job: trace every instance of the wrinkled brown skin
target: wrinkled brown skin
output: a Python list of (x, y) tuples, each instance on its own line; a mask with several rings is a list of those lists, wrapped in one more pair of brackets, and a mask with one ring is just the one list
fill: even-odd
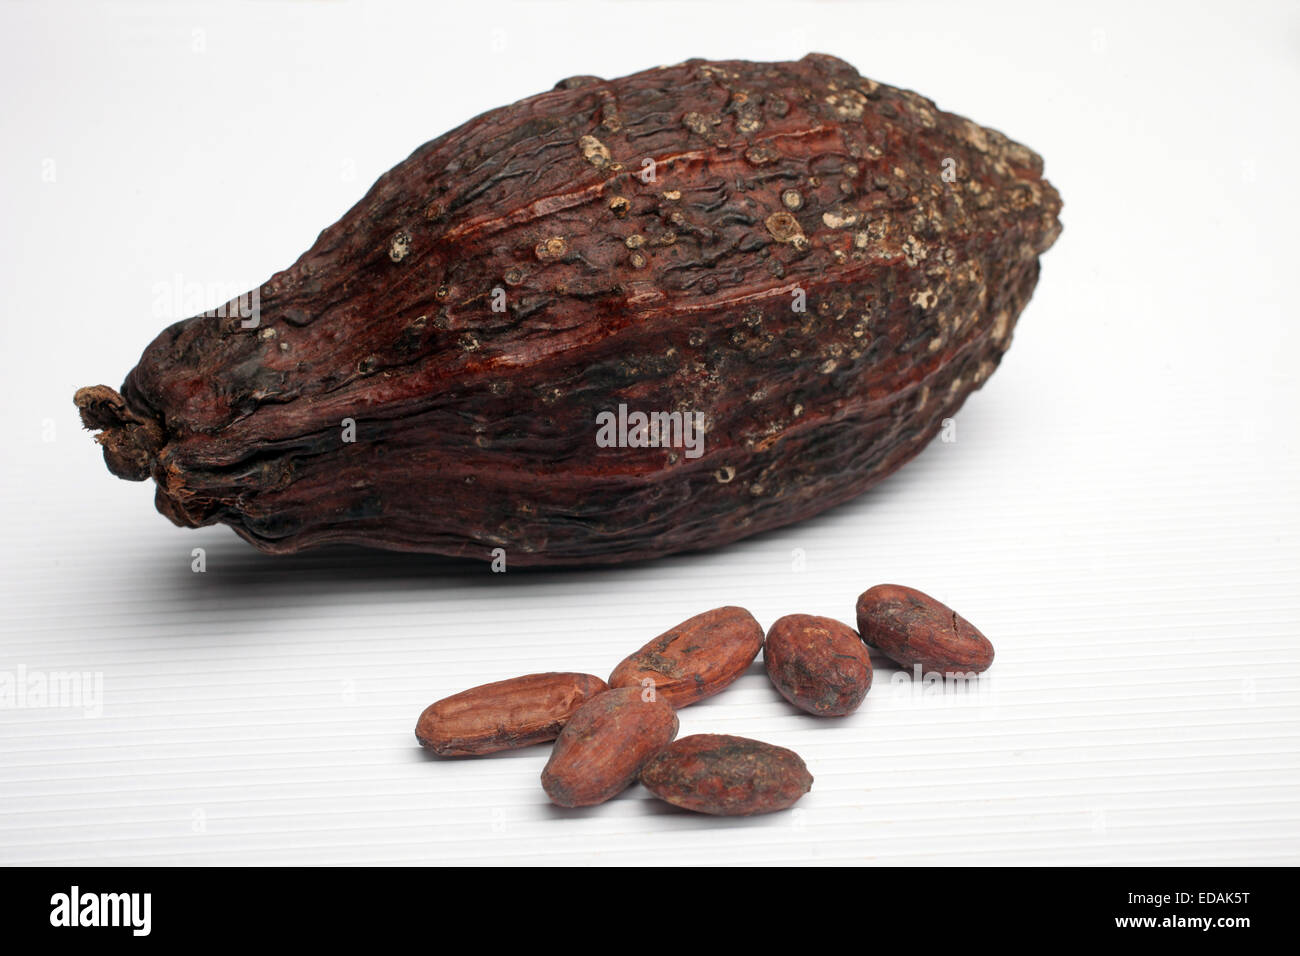
[(646, 700), (641, 688), (619, 688), (598, 694), (574, 714), (558, 738), (541, 778), (543, 788), (552, 802), (559, 806), (571, 808), (600, 804), (619, 794), (634, 782), (647, 761), (674, 739), (678, 729), (678, 719), (672, 706), (661, 698)]
[[(282, 554), (333, 542), (488, 559), (501, 546), (514, 566), (620, 562), (715, 546), (803, 519), (855, 497), (917, 454), (997, 367), (1038, 278), (1039, 259), (1060, 233), (1060, 200), (1034, 152), (909, 92), (876, 83), (835, 57), (812, 53), (798, 62), (690, 61), (610, 81), (586, 76), (476, 118), (426, 144), (389, 172), (294, 264), (260, 286), (260, 327), (246, 330), (239, 315), (181, 320), (156, 337), (118, 392), (103, 385), (82, 389), (75, 399), (115, 475), (157, 482), (156, 507), (181, 527), (224, 522), (262, 551)], [(690, 459), (675, 448), (597, 448), (596, 416), (621, 404), (645, 412), (701, 412), (708, 422), (703, 456)], [(342, 442), (344, 418), (356, 420), (356, 441)], [(655, 182), (640, 180), (644, 159), (654, 159)], [(493, 289), (505, 290), (505, 311), (492, 311)], [(806, 312), (791, 308), (798, 291), (806, 292)]]
[(760, 741), (729, 735), (700, 734), (686, 737), (663, 749), (642, 771), (639, 781), (654, 795), (678, 807), (701, 813), (732, 816), (746, 816), (788, 809), (811, 789), (813, 779), (802, 759), (793, 751)]
[(677, 709), (718, 693), (742, 675), (763, 647), (763, 629), (749, 611), (739, 607), (727, 606), (696, 615), (654, 639), (622, 661), (607, 680), (610, 687), (653, 687), (655, 693), (669, 701)]
[(817, 716), (842, 716), (853, 712), (860, 706), (870, 689), (873, 675), (869, 653), (856, 631), (840, 622), (829, 618), (795, 613), (778, 619), (769, 630), (763, 648), (765, 668), (773, 684), (785, 699), (797, 707)]
[(920, 591), (904, 586), (884, 584), (870, 588), (859, 597), (856, 606), (859, 632), (866, 643), (877, 648), (895, 662), (909, 669), (919, 665), (925, 673), (981, 673), (990, 667), (994, 658), (994, 649), (990, 641), (976, 628), (947, 606)]
[(433, 703), (421, 713), (415, 731), (417, 739), (424, 748), (443, 756), (474, 756), (523, 747), (556, 739), (573, 714), (585, 703), (606, 689), (606, 683), (592, 674), (550, 672), (522, 676), (474, 687)]

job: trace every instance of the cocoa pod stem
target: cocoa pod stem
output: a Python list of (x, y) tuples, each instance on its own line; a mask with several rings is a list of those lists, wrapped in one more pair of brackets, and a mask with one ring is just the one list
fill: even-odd
[(90, 430), (102, 430), (94, 439), (103, 446), (105, 462), (110, 471), (117, 477), (133, 481), (143, 481), (152, 475), (151, 465), (164, 441), (162, 431), (157, 422), (136, 415), (117, 391), (103, 384), (79, 388), (73, 397), (84, 427)]

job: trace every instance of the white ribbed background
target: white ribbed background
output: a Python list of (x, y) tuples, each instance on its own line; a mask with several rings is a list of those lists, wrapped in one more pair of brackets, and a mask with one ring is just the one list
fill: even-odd
[[(1038, 4), (644, 3), (389, 6), (375, 3), (0, 5), (2, 286), (5, 291), (0, 671), (102, 673), (102, 715), (71, 708), (0, 708), (0, 863), (852, 862), (1012, 863), (1300, 862), (1300, 526), (1295, 301), (1300, 18), (1289, 4), (1236, 3), (1222, 12), (1114, 3), (1071, 14)], [(222, 527), (182, 532), (153, 511), (151, 487), (111, 479), (69, 400), (79, 384), (118, 384), (151, 336), (182, 313), (158, 308), (156, 284), (183, 281), (249, 287), (290, 262), (384, 170), (421, 142), (475, 114), (583, 72), (611, 76), (691, 56), (792, 58), (812, 49), (840, 54), (873, 78), (918, 90), (1039, 150), (1066, 202), (1065, 227), (1002, 368), (959, 414), (956, 444), (938, 444), (873, 492), (820, 518), (715, 552), (608, 571), (506, 573), (429, 558), (334, 550), (278, 560), (257, 554)], [(623, 655), (686, 616), (719, 604), (743, 603), (766, 625), (789, 611), (851, 617), (856, 594), (882, 580), (915, 585), (949, 602), (991, 637), (999, 654), (981, 696), (919, 697), (882, 664), (865, 707), (850, 719), (818, 722), (781, 702), (758, 665), (726, 694), (682, 712), (682, 734), (716, 731), (756, 736), (800, 751), (817, 780), (796, 811), (742, 822), (686, 816), (634, 790), (583, 813), (551, 809), (536, 782), (547, 748), (462, 763), (425, 758), (410, 731), (429, 701), (476, 683), (543, 669), (607, 672)], [(189, 571), (194, 546), (207, 548), (207, 573)]]

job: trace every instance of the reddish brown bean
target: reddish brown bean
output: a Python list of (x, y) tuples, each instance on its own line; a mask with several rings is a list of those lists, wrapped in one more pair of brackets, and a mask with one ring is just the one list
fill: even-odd
[(572, 714), (588, 700), (606, 689), (606, 683), (595, 675), (551, 672), (527, 675), (477, 686), (438, 701), (426, 708), (419, 717), (415, 733), (422, 747), (444, 756), (481, 755), (553, 740), (558, 736)]
[(762, 627), (748, 611), (740, 607), (726, 606), (696, 615), (656, 638), (621, 662), (609, 677), (609, 687), (653, 687), (655, 693), (679, 708), (716, 694), (737, 679), (756, 658), (764, 639)]
[(634, 782), (643, 765), (677, 735), (678, 719), (671, 705), (664, 699), (651, 696), (639, 687), (610, 690), (596, 696), (575, 713), (560, 735), (541, 777), (543, 788), (553, 803), (567, 808), (599, 804), (615, 796)]
[(716, 815), (745, 816), (782, 810), (791, 806), (810, 790), (813, 779), (802, 759), (793, 751), (760, 741), (728, 735), (699, 734), (686, 737), (665, 748), (647, 764), (641, 774), (641, 783), (660, 799), (688, 810)]
[(764, 646), (764, 663), (770, 679), (781, 694), (791, 703), (810, 713), (820, 716), (841, 716), (852, 712), (860, 706), (871, 686), (873, 672), (868, 651), (856, 631), (840, 622), (829, 618), (803, 614), (794, 614), (779, 618), (769, 630)]
[(906, 668), (921, 667), (925, 672), (952, 673), (979, 673), (991, 666), (994, 656), (993, 645), (980, 631), (947, 606), (920, 591), (900, 585), (884, 584), (870, 588), (858, 598), (856, 610), (859, 629), (863, 640)]

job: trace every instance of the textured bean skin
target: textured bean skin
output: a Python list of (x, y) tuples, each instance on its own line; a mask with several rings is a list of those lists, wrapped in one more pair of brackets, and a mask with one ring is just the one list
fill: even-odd
[(696, 615), (654, 639), (620, 663), (611, 674), (608, 684), (612, 687), (651, 687), (675, 707), (680, 708), (718, 693), (742, 675), (761, 649), (764, 637), (761, 625), (743, 608), (727, 606)]
[(795, 613), (781, 618), (769, 629), (764, 646), (764, 664), (772, 683), (789, 702), (810, 713), (820, 716), (843, 716), (859, 708), (870, 689), (873, 675), (869, 653), (856, 631), (834, 619)]
[(606, 683), (595, 675), (551, 672), (527, 675), (478, 686), (435, 702), (423, 711), (417, 723), (416, 736), (423, 747), (443, 756), (471, 756), (518, 748), (555, 739), (574, 712), (589, 699), (606, 689)]
[(800, 799), (811, 787), (813, 779), (802, 759), (792, 751), (756, 740), (728, 735), (701, 734), (686, 737), (665, 748), (647, 764), (641, 775), (641, 783), (659, 798), (685, 809), (714, 815), (745, 816), (787, 809)]
[(909, 669), (919, 665), (925, 672), (948, 673), (979, 673), (988, 669), (994, 660), (994, 649), (990, 641), (976, 628), (950, 608), (926, 594), (905, 586), (886, 584), (870, 588), (859, 597), (856, 607), (859, 630), (864, 641), (877, 648), (894, 661)]
[(678, 730), (678, 719), (672, 706), (662, 699), (652, 699), (639, 688), (622, 688), (607, 691), (594, 697), (575, 713), (560, 735), (541, 777), (543, 788), (553, 803), (569, 808), (595, 805), (612, 798), (632, 784), (647, 760), (673, 740)]
[[(477, 117), (424, 145), (390, 171), (295, 263), (258, 287), (258, 321), (243, 317), (250, 298), (167, 327), (148, 347), (118, 392), (102, 384), (79, 390), (74, 399), (115, 475), (156, 482), (156, 508), (181, 527), (225, 523), (262, 551), (282, 554), (334, 542), (489, 559), (503, 547), (512, 566), (622, 562), (717, 546), (808, 517), (862, 493), (916, 455), (996, 369), (1039, 277), (1039, 259), (1060, 233), (1060, 199), (1033, 151), (908, 91), (874, 82), (834, 57), (814, 53), (796, 62), (690, 61), (613, 80), (585, 77)], [(595, 421), (622, 406), (645, 413), (701, 416), (706, 438), (694, 457), (680, 443), (597, 445)]]

